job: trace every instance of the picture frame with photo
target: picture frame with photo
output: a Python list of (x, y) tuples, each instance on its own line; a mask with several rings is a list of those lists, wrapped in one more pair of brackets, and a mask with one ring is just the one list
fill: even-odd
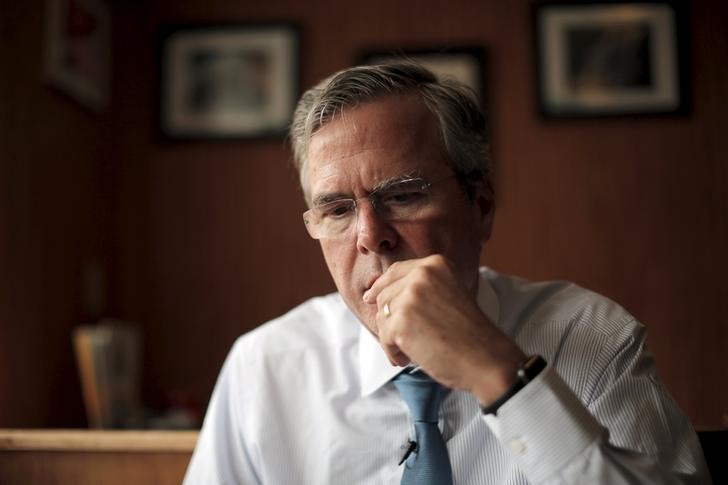
[(362, 52), (357, 60), (362, 64), (369, 64), (384, 63), (397, 60), (409, 60), (420, 64), (432, 71), (439, 79), (451, 78), (462, 82), (468, 86), (476, 93), (482, 104), (485, 104), (488, 91), (486, 70), (487, 66), (487, 52), (485, 48), (477, 46), (454, 46), (456, 47), (434, 48), (382, 49), (369, 49)]
[(200, 26), (169, 26), (162, 29), (159, 36), (160, 68), (160, 130), (165, 137), (180, 139), (198, 138), (237, 139), (271, 137), (282, 137), (286, 132), (295, 104), (298, 87), (298, 67), (299, 33), (295, 24), (277, 23)]
[(110, 103), (111, 63), (111, 15), (109, 6), (102, 0), (46, 0), (46, 27), (45, 74), (48, 83), (87, 108), (100, 112), (106, 109)]
[(555, 3), (540, 4), (535, 7), (535, 21), (539, 110), (545, 117), (577, 117), (650, 114), (674, 114), (687, 112), (688, 104), (687, 94), (685, 14), (683, 4), (677, 1), (642, 2)]

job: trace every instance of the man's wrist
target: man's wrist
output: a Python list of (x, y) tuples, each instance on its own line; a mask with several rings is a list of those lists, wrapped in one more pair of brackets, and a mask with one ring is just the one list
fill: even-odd
[(480, 364), (469, 372), (470, 380), (473, 384), (468, 387), (469, 392), (475, 396), (482, 406), (493, 401), (498, 398), (510, 389), (516, 381), (517, 377), (517, 372), (521, 364), (527, 357), (519, 348), (515, 347), (506, 351), (501, 351), (498, 357), (489, 362)]
[(483, 414), (496, 414), (499, 408), (504, 404), (519, 391), (540, 374), (547, 365), (545, 360), (539, 355), (532, 355), (522, 362), (515, 374), (515, 379), (512, 385), (498, 397), (490, 402), (486, 405), (481, 405), (481, 410)]

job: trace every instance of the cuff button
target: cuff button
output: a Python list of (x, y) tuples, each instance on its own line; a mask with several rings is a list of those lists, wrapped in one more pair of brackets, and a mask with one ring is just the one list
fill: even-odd
[(518, 438), (514, 438), (509, 442), (509, 446), (512, 451), (517, 454), (521, 454), (525, 453), (526, 449), (526, 444), (522, 439)]

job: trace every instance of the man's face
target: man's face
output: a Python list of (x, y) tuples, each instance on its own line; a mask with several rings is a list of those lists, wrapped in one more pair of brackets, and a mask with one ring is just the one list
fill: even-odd
[[(376, 337), (377, 333), (375, 321), (377, 305), (364, 303), (362, 296), (379, 276), (395, 261), (419, 258), (440, 253), (453, 262), (460, 282), (474, 292), (477, 286), (477, 272), (482, 244), (490, 234), (493, 213), (492, 194), (489, 187), (481, 184), (469, 200), (445, 158), (435, 118), (417, 95), (386, 97), (344, 110), (344, 114), (325, 125), (313, 136), (309, 145), (305, 192), (309, 201), (342, 197), (358, 199), (356, 219), (349, 231), (335, 238), (319, 240), (330, 272), (341, 295), (348, 306)], [(428, 182), (434, 182), (431, 188), (431, 207), (426, 216), (404, 221), (384, 221), (365, 197), (384, 182), (408, 175), (422, 178)]]

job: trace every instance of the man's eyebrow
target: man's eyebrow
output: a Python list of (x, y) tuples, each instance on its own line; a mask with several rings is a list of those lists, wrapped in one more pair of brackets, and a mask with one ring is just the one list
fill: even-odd
[(349, 194), (338, 192), (328, 193), (321, 194), (315, 197), (312, 201), (312, 206), (319, 206), (338, 200), (345, 199), (349, 199), (354, 198)]
[[(378, 182), (368, 194), (373, 194), (387, 189), (393, 185), (401, 182), (420, 178), (418, 173), (415, 172), (411, 173), (407, 173), (387, 178)], [(333, 192), (318, 195), (312, 199), (312, 207), (320, 206), (335, 201), (345, 199), (354, 199), (354, 196), (350, 194), (342, 192)]]
[(400, 182), (412, 180), (421, 178), (417, 172), (411, 173), (403, 174), (388, 178), (381, 181), (376, 184), (370, 193), (376, 193), (385, 190), (394, 185)]

